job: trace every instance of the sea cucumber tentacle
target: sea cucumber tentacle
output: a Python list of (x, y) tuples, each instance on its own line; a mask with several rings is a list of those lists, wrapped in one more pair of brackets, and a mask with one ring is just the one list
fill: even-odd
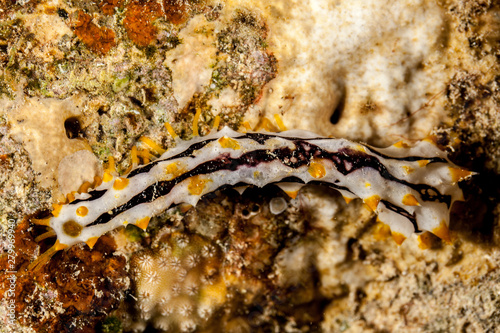
[[(205, 137), (196, 137), (189, 141), (178, 140), (177, 146), (164, 152), (158, 159), (145, 165), (134, 167), (127, 175), (119, 176), (115, 170), (112, 157), (100, 185), (87, 193), (76, 194), (76, 200), (57, 207), (48, 223), (57, 236), (58, 250), (85, 241), (91, 248), (101, 235), (122, 225), (133, 224), (145, 229), (151, 217), (175, 205), (183, 203), (194, 205), (204, 195), (225, 187), (247, 185), (262, 187), (268, 184), (283, 184), (284, 190), (294, 198), (300, 185), (310, 183), (328, 186), (337, 190), (348, 200), (358, 197), (364, 200), (366, 206), (378, 214), (378, 218), (391, 228), (395, 240), (399, 243), (414, 233), (429, 231), (448, 240), (449, 211), (453, 202), (462, 198), (462, 192), (456, 182), (469, 177), (473, 173), (460, 169), (447, 159), (446, 154), (429, 141), (423, 141), (412, 147), (399, 143), (387, 148), (380, 149), (342, 139), (325, 138), (306, 131), (294, 130), (277, 133), (239, 133), (225, 127), (220, 132), (213, 131)], [(137, 151), (132, 163), (137, 166)], [(142, 140), (148, 144), (158, 148), (147, 139)], [(171, 134), (175, 134), (172, 128), (167, 126)]]

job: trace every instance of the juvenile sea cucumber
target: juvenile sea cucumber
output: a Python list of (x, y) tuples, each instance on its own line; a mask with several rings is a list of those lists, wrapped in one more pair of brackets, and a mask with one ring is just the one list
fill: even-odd
[(58, 236), (55, 245), (32, 264), (32, 268), (45, 261), (55, 252), (84, 241), (92, 248), (99, 237), (109, 231), (124, 225), (133, 224), (145, 229), (152, 217), (177, 204), (186, 203), (193, 205), (204, 195), (226, 187), (278, 185), (291, 197), (295, 197), (301, 186), (306, 183), (323, 185), (336, 189), (348, 200), (359, 197), (378, 215), (379, 220), (388, 225), (396, 242), (401, 243), (412, 234), (429, 231), (444, 239), (448, 238), (449, 211), (454, 201), (462, 199), (462, 192), (457, 183), (471, 176), (471, 172), (461, 169), (448, 160), (445, 152), (439, 149), (432, 140), (424, 140), (411, 147), (402, 142), (381, 149), (343, 139), (327, 138), (302, 130), (291, 130), (278, 133), (262, 132), (239, 133), (225, 127), (219, 131), (187, 141), (179, 141), (177, 146), (165, 152), (156, 160), (141, 166), (137, 166), (125, 175), (119, 176), (112, 167), (107, 169), (99, 186), (87, 193), (77, 194), (70, 203), (55, 206), (50, 218), (34, 222), (52, 227), (49, 235)]

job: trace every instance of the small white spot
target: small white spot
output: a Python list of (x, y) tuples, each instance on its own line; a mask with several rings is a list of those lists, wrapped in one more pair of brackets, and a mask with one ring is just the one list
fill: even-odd
[(137, 258), (137, 265), (143, 270), (148, 270), (152, 268), (154, 261), (150, 256), (146, 255), (142, 255)]
[(172, 314), (173, 313), (173, 309), (172, 306), (168, 305), (166, 305), (161, 307), (160, 312), (162, 316), (168, 316)]
[(139, 291), (138, 298), (139, 302), (146, 301), (147, 301), (151, 298), (151, 294), (149, 292), (145, 291), (141, 291), (140, 293)]
[(213, 257), (215, 254), (215, 248), (211, 245), (204, 245), (201, 251), (202, 256), (205, 257)]
[(190, 315), (192, 311), (193, 310), (191, 305), (187, 304), (185, 304), (179, 307), (179, 314), (186, 317)]
[(287, 203), (285, 199), (282, 197), (275, 197), (270, 200), (269, 207), (272, 214), (276, 215), (280, 214), (284, 211), (285, 211), (287, 207)]
[(153, 270), (154, 271), (150, 271), (145, 274), (145, 282), (149, 284), (154, 285), (158, 284), (158, 276), (157, 272)]
[(169, 266), (173, 268), (177, 268), (176, 269), (180, 267), (181, 263), (180, 259), (175, 257), (169, 259)]
[(198, 286), (194, 283), (190, 284), (191, 285), (186, 286), (186, 293), (191, 296), (195, 296), (197, 294), (198, 290)]
[(180, 268), (178, 272), (178, 278), (182, 280), (186, 277), (187, 273), (187, 271), (185, 270), (186, 269)]
[(165, 257), (170, 255), (172, 251), (172, 249), (169, 245), (165, 244), (162, 244), (160, 248), (160, 252), (161, 256), (165, 256)]
[(184, 321), (180, 324), (180, 328), (181, 332), (191, 332), (195, 330), (196, 328), (196, 324), (191, 320), (187, 320), (185, 321)]
[(172, 287), (172, 292), (174, 296), (178, 296), (181, 292), (181, 286), (178, 284), (174, 284)]
[(198, 310), (198, 314), (200, 318), (204, 319), (208, 319), (211, 315), (213, 311), (212, 308), (209, 307), (205, 305), (206, 306), (201, 306)]
[(182, 235), (183, 236), (178, 236), (180, 237), (176, 239), (177, 244), (181, 249), (186, 247), (187, 246), (189, 242), (188, 238)]
[(196, 254), (192, 254), (188, 256), (187, 256), (186, 260), (186, 264), (188, 268), (192, 268), (197, 265), (198, 261), (199, 263), (200, 257)]
[(170, 263), (169, 258), (165, 257), (161, 257), (159, 260), (159, 267), (162, 269), (166, 269), (170, 267)]

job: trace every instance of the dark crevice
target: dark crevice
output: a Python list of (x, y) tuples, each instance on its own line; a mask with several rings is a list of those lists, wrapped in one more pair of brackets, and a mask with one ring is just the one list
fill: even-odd
[(330, 115), (330, 120), (331, 124), (336, 125), (339, 121), (344, 111), (346, 98), (345, 87), (341, 85), (340, 92), (340, 98), (331, 116)]

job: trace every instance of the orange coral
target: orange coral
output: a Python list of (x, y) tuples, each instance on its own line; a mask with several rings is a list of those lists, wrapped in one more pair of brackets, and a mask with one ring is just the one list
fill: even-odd
[(117, 7), (121, 7), (123, 4), (124, 0), (102, 0), (99, 5), (103, 14), (108, 15), (113, 15), (114, 13), (114, 9)]
[(135, 0), (128, 3), (126, 16), (123, 22), (124, 26), (129, 38), (136, 44), (140, 46), (146, 46), (155, 40), (158, 30), (152, 23), (152, 22), (162, 15), (161, 6), (155, 1), (148, 0), (146, 1)]
[[(106, 235), (101, 237), (91, 252), (85, 247), (76, 246), (66, 251), (62, 251), (54, 256), (50, 262), (38, 271), (25, 271), (27, 266), (38, 250), (38, 245), (33, 239), (34, 230), (30, 227), (29, 220), (25, 219), (17, 225), (15, 232), (15, 249), (17, 254), (14, 268), (10, 267), (7, 254), (0, 255), (0, 297), (3, 298), (10, 285), (7, 279), (14, 274), (16, 278), (14, 295), (16, 316), (20, 323), (45, 332), (77, 332), (93, 331), (93, 327), (106, 316), (106, 313), (118, 307), (128, 287), (128, 275), (126, 269), (126, 261), (124, 257), (113, 255), (116, 246), (113, 239)], [(72, 324), (79, 323), (78, 331)]]
[(116, 45), (114, 38), (115, 38), (115, 34), (112, 30), (105, 27), (100, 27), (92, 22), (92, 17), (80, 10), (78, 13), (78, 17), (73, 27), (75, 33), (83, 42), (89, 49), (96, 53), (104, 55), (109, 52), (112, 47)]
[(194, 1), (178, 0), (164, 0), (163, 2), (165, 13), (166, 18), (172, 23), (177, 25), (185, 22), (188, 18), (191, 11), (191, 7), (190, 2)]

